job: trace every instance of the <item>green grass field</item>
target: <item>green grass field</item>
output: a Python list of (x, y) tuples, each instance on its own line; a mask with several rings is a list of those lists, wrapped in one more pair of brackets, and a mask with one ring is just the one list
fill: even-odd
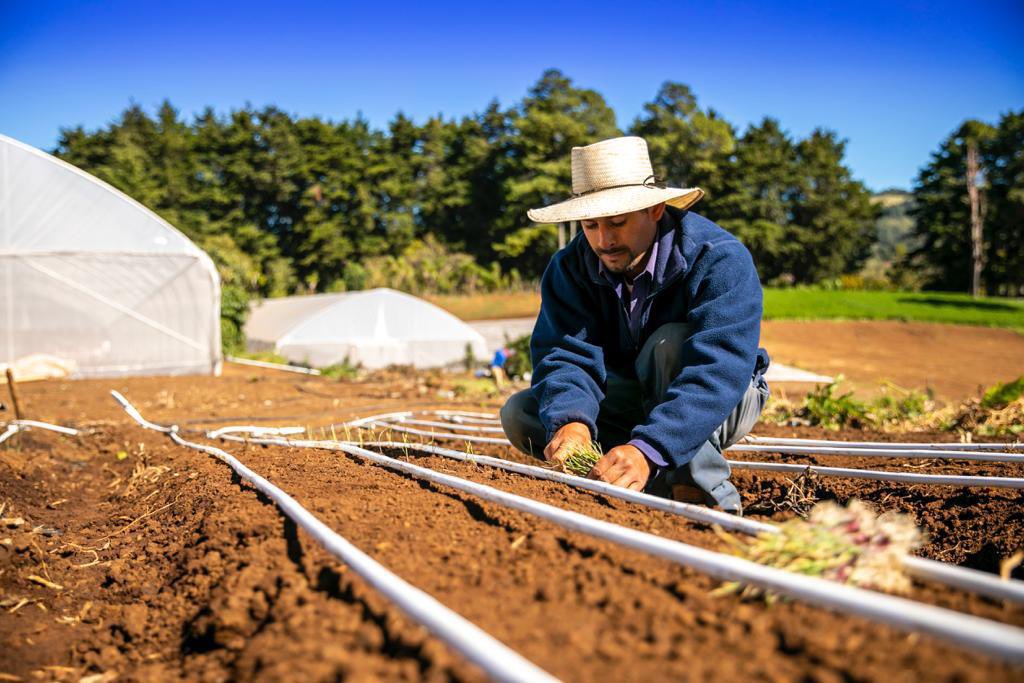
[(920, 321), (1010, 328), (1024, 333), (1024, 300), (983, 297), (975, 299), (967, 295), (944, 293), (876, 292), (866, 291), (832, 291), (799, 288), (795, 289), (765, 289), (765, 319), (858, 319)]
[[(836, 291), (796, 288), (794, 289), (765, 289), (765, 319), (789, 319), (902, 320), (974, 325), (1008, 328), (1024, 333), (1024, 300), (987, 297), (975, 299), (963, 294), (853, 291)], [(429, 300), (465, 320), (496, 319), (535, 316), (540, 307), (540, 294), (530, 292), (466, 296), (427, 297)]]

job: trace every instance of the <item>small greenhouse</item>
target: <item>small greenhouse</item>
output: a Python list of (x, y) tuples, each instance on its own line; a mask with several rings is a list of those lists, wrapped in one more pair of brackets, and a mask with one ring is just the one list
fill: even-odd
[(384, 288), (365, 291), (269, 299), (254, 303), (245, 329), (249, 350), (273, 350), (293, 362), (320, 367), (347, 361), (371, 369), (395, 365), (411, 365), (419, 368), (440, 367), (461, 362), (466, 358), (467, 347), (476, 359), (488, 358), (488, 351), (481, 335), (459, 319), (435, 305), (411, 295)]
[(90, 377), (156, 374), (217, 373), (220, 367), (220, 284), (215, 266), (207, 255), (171, 225), (134, 200), (96, 178), (52, 156), (0, 134), (0, 367), (13, 366), (17, 378), (31, 379), (33, 372), (24, 368), (59, 367), (63, 376)]

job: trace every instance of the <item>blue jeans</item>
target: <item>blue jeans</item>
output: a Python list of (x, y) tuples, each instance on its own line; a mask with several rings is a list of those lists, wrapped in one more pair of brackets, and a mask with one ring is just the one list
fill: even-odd
[[(605, 451), (629, 441), (633, 428), (645, 421), (653, 408), (665, 400), (668, 387), (686, 364), (682, 351), (689, 327), (684, 323), (671, 323), (658, 327), (642, 348), (635, 363), (636, 380), (608, 372), (606, 394), (597, 416), (598, 440)], [(705, 502), (733, 512), (741, 512), (740, 496), (729, 479), (730, 469), (721, 451), (747, 435), (756, 423), (768, 398), (768, 386), (762, 374), (753, 379), (739, 403), (722, 424), (710, 435), (691, 461), (682, 467), (668, 467), (657, 472), (647, 484), (646, 492), (665, 497), (678, 497), (679, 487), (700, 490)], [(500, 412), (504, 432), (514, 446), (525, 453), (541, 458), (546, 442), (546, 433), (539, 419), (537, 403), (528, 389), (511, 395)]]

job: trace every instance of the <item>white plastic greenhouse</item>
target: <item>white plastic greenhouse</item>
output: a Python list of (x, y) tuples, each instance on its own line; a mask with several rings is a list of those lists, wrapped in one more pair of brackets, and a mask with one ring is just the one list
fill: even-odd
[(217, 373), (220, 367), (220, 283), (212, 260), (179, 231), (134, 200), (83, 171), (27, 145), (0, 134), (0, 367), (13, 366), (17, 377), (38, 358), (76, 378), (149, 374)]
[(446, 366), (464, 360), (468, 346), (477, 359), (489, 358), (483, 337), (459, 319), (427, 301), (390, 289), (382, 288), (357, 292), (288, 297), (263, 300), (253, 306), (245, 330), (250, 351), (273, 349), (290, 361), (320, 367), (346, 361), (372, 369), (394, 365), (410, 365), (421, 368)]

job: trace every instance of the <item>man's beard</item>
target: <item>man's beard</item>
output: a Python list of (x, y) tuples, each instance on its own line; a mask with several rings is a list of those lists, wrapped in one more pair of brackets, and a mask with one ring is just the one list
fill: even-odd
[[(601, 258), (602, 264), (606, 270), (616, 275), (625, 275), (642, 261), (646, 254), (646, 250), (638, 254), (634, 254), (625, 248), (621, 248), (608, 252), (599, 252), (599, 258)], [(611, 265), (602, 258), (606, 255), (616, 256), (624, 254), (628, 257), (620, 260), (616, 258), (616, 265)]]

